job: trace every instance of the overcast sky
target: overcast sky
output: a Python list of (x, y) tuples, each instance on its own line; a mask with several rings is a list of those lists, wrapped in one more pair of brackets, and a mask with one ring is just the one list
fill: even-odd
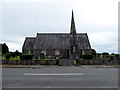
[(0, 35), (2, 35), (2, 37), (0, 37), (2, 43), (6, 43), (9, 47), (10, 51), (14, 51), (17, 50), (22, 51), (22, 46), (26, 37), (35, 37), (38, 32), (41, 33), (55, 33), (59, 33), (63, 32), (68, 33), (70, 32), (70, 27), (72, 10), (73, 8), (77, 33), (87, 33), (91, 44), (91, 47), (97, 51), (98, 52), (104, 52), (117, 53), (118, 51), (118, 1), (120, 0), (3, 0), (1, 4), (0, 5), (1, 6), (0, 13), (1, 18), (0, 19), (0, 30), (2, 30), (2, 34), (1, 32)]

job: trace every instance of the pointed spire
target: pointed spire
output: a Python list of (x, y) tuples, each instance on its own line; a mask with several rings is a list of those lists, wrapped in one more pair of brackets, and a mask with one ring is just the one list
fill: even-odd
[(72, 14), (71, 21), (71, 25), (70, 34), (75, 35), (76, 33), (76, 31), (74, 19), (74, 14), (72, 9)]

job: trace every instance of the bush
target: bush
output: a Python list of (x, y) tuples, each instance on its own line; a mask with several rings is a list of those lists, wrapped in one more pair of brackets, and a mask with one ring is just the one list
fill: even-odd
[(10, 52), (12, 58), (13, 57), (14, 58), (16, 56), (14, 52)]
[(19, 50), (14, 51), (16, 52), (10, 52), (10, 53), (12, 57), (13, 58), (21, 55), (23, 54), (17, 51)]
[(22, 54), (24, 55), (20, 55), (20, 59), (23, 60), (32, 60), (33, 56), (34, 55), (28, 54)]
[(15, 56), (19, 56), (23, 54), (17, 50), (14, 52)]
[(109, 53), (107, 52), (103, 52), (102, 55), (109, 55)]
[(96, 53), (95, 49), (91, 49), (92, 53), (91, 51), (92, 55), (96, 55)]
[(119, 55), (120, 54), (115, 54), (115, 58), (116, 56), (118, 59)]
[(5, 56), (6, 59), (10, 59), (11, 55), (10, 53), (6, 53)]
[(86, 54), (88, 55), (83, 55), (83, 59), (92, 59), (93, 57), (93, 55)]
[(115, 53), (111, 53), (111, 55), (115, 55)]

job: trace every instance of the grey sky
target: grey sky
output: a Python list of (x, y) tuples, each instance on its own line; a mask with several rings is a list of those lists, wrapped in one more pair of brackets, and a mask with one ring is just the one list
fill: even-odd
[(49, 33), (58, 32), (62, 32), (69, 33), (70, 29), (71, 17), (72, 8), (74, 11), (74, 16), (76, 25), (76, 29), (78, 33), (88, 33), (88, 37), (89, 37), (92, 48), (96, 49), (98, 53), (99, 52), (104, 52), (104, 51), (112, 53), (112, 52), (117, 53), (118, 49), (118, 26), (117, 22), (118, 16), (118, 0), (81, 0), (77, 2), (72, 0), (64, 2), (57, 0), (58, 1), (51, 0), (51, 2), (47, 0), (43, 1), (44, 0), (40, 0), (41, 2), (30, 0), (32, 2), (29, 2), (25, 0), (27, 2), (21, 2), (18, 0), (20, 2), (15, 2), (15, 0), (12, 1), (14, 2), (9, 2), (6, 0), (2, 3), (2, 14), (2, 42), (6, 42), (9, 47), (11, 52), (17, 50), (22, 51), (22, 46), (26, 36), (31, 36), (35, 37), (38, 32), (51, 32)]

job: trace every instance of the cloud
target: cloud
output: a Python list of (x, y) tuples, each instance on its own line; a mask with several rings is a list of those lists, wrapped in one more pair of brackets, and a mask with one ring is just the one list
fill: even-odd
[(23, 0), (27, 2), (21, 2), (21, 0), (16, 0), (18, 1), (12, 0), (13, 1), (4, 0), (2, 4), (2, 14), (3, 22), (2, 20), (3, 38), (4, 42), (8, 43), (11, 51), (13, 50), (13, 51), (17, 49), (21, 51), (22, 47), (25, 37), (30, 36), (31, 36), (35, 37), (38, 32), (68, 32), (69, 34), (70, 28), (71, 14), (71, 10), (74, 9), (74, 13), (76, 26), (77, 32), (81, 33), (82, 32), (86, 33), (87, 31), (92, 47), (94, 48), (99, 52), (105, 51), (116, 52), (117, 52), (117, 29), (117, 1), (109, 0), (84, 0), (80, 0), (76, 2), (76, 0), (70, 0), (68, 3), (68, 0), (63, 1), (59, 0), (39, 0), (42, 2), (37, 2), (37, 0)]
[(117, 35), (116, 37), (117, 33), (116, 34), (112, 32), (101, 32), (99, 33), (94, 33), (89, 35), (90, 41), (92, 45), (93, 49), (94, 48), (99, 52), (107, 51), (108, 52), (116, 52), (117, 54), (118, 50), (118, 39)]
[(77, 17), (81, 18), (80, 17), (85, 21), (86, 21), (87, 24), (95, 26), (105, 26), (116, 25), (118, 22), (118, 1), (120, 0), (80, 0), (77, 2), (75, 2), (74, 7), (76, 11), (80, 11), (81, 12), (77, 12), (75, 13), (80, 15)]
[(13, 51), (20, 50), (21, 51), (20, 43), (7, 42), (7, 43), (9, 50), (9, 51)]

